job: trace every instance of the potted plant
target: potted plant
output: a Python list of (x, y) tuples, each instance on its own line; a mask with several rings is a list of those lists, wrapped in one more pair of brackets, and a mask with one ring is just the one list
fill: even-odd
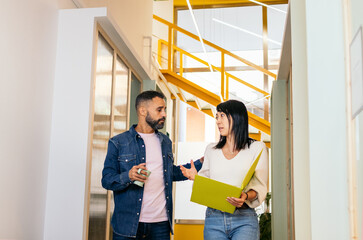
[(270, 192), (268, 193), (267, 193), (265, 201), (266, 207), (264, 213), (260, 214), (259, 217), (260, 237), (260, 240), (271, 240), (271, 215), (269, 207), (270, 205), (271, 196), (271, 192)]

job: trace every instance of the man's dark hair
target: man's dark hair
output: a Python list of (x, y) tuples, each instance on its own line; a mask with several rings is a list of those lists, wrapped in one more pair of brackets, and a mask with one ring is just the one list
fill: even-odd
[(141, 103), (147, 101), (151, 101), (153, 98), (158, 97), (162, 99), (166, 98), (165, 97), (162, 93), (156, 91), (150, 90), (149, 91), (145, 91), (139, 94), (136, 98), (135, 106), (136, 110), (137, 110)]
[[(216, 108), (217, 112), (221, 112), (225, 113), (228, 118), (229, 123), (231, 123), (230, 118), (232, 118), (232, 125), (231, 132), (233, 135), (235, 144), (234, 149), (238, 151), (245, 148), (245, 147), (249, 148), (250, 144), (255, 140), (249, 138), (248, 123), (248, 115), (247, 110), (245, 106), (242, 102), (235, 100), (230, 100), (220, 103)], [(215, 147), (215, 148), (220, 149), (226, 144), (226, 137), (221, 135), (219, 141)]]

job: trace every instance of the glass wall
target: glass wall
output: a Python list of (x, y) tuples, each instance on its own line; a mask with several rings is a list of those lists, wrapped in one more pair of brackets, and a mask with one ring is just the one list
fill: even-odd
[(93, 240), (108, 240), (112, 239), (112, 230), (110, 224), (111, 217), (114, 209), (112, 192), (104, 189), (101, 184), (102, 172), (104, 162), (107, 151), (107, 147), (109, 138), (128, 130), (130, 117), (134, 121), (136, 111), (129, 117), (130, 107), (129, 105), (130, 93), (133, 100), (141, 90), (141, 83), (132, 72), (126, 63), (122, 59), (120, 54), (109, 40), (99, 32), (97, 46), (97, 54), (95, 76), (93, 127), (90, 172), (89, 214), (88, 231), (88, 239)]
[(110, 136), (111, 128), (111, 100), (112, 92), (113, 58), (113, 50), (101, 35), (99, 37), (97, 52), (97, 60), (95, 84), (94, 103), (94, 111), (93, 134), (92, 151), (91, 174), (90, 202), (89, 215), (89, 239), (105, 240), (106, 225), (107, 191), (101, 186), (102, 168), (103, 163), (107, 150), (107, 143)]
[[(194, 9), (193, 12), (202, 37), (207, 40), (221, 47), (230, 52), (270, 71), (276, 74), (279, 65), (281, 46), (286, 16), (287, 4), (271, 5), (267, 8), (259, 5), (238, 7), (227, 7), (203, 9)], [(221, 87), (221, 81), (220, 72), (211, 72), (209, 68), (189, 57), (185, 57), (183, 60), (184, 71), (183, 76), (209, 91), (219, 94)], [(273, 78), (267, 77), (262, 73), (231, 57), (225, 56), (224, 62), (226, 72), (267, 92), (271, 90)], [(269, 106), (265, 106), (263, 94), (250, 88), (229, 77), (229, 99), (237, 99), (243, 101), (247, 106), (249, 111), (263, 118), (269, 119), (269, 116), (265, 116), (264, 112)], [(201, 43), (183, 34), (177, 33), (177, 46), (208, 62), (213, 65), (217, 66), (221, 66), (221, 54), (214, 49), (206, 46), (206, 55), (203, 51)], [(177, 10), (177, 25), (197, 35), (196, 28), (192, 20), (189, 10)], [(175, 58), (179, 61), (175, 64), (180, 67), (179, 57)]]

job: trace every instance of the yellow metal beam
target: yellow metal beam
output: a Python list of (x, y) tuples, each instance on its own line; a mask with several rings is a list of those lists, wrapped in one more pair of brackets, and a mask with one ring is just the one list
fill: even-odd
[(264, 132), (269, 135), (271, 135), (270, 126), (270, 122), (267, 121), (262, 118), (261, 118), (256, 115), (252, 113), (248, 112), (249, 120), (249, 124), (254, 127)]
[[(213, 106), (217, 106), (221, 101), (219, 96), (191, 82), (177, 74), (168, 70), (161, 70), (168, 82), (169, 82), (201, 99), (213, 105)], [(269, 135), (271, 135), (270, 126), (270, 122), (263, 119), (252, 113), (248, 112), (249, 122), (250, 125), (264, 132)]]
[(213, 113), (212, 109), (202, 109), (201, 111), (206, 114), (207, 114), (212, 117), (214, 118), (215, 117)]
[(262, 140), (261, 139), (261, 132), (260, 131), (257, 133), (249, 133), (249, 137), (258, 141)]
[(177, 94), (182, 101), (186, 102), (187, 101), (184, 95), (178, 87), (178, 91), (179, 91)]
[(219, 104), (221, 100), (219, 96), (205, 89), (190, 81), (171, 71), (167, 70), (161, 70), (161, 73), (163, 73), (168, 82), (169, 82), (182, 89), (185, 91), (190, 93), (199, 98), (215, 106)]
[[(247, 0), (192, 0), (190, 2), (192, 6), (207, 7), (214, 7), (227, 6), (229, 5), (234, 6), (253, 5), (257, 5)], [(260, 2), (267, 4), (287, 4), (289, 0), (260, 0)], [(187, 7), (187, 4), (185, 0), (174, 0), (174, 7)]]
[[(270, 94), (241, 79), (227, 72), (224, 74), (228, 76), (226, 77), (230, 77), (239, 82), (261, 93), (265, 96), (269, 95)], [(207, 66), (209, 66), (208, 62), (205, 61), (182, 49), (178, 47), (174, 46), (173, 45), (173, 49), (180, 52), (180, 55), (185, 55)], [(217, 71), (222, 72), (222, 68), (217, 67), (213, 65), (211, 65), (212, 69), (216, 70)], [(168, 45), (168, 42), (165, 41), (160, 39), (159, 41), (160, 45), (163, 44)], [(224, 89), (221, 90), (222, 94)], [(224, 86), (223, 82), (221, 85)], [(227, 90), (227, 94), (228, 96), (228, 92)]]
[(270, 94), (254, 86), (255, 85), (250, 84), (247, 82), (231, 74), (227, 73), (225, 74), (229, 77), (230, 77), (235, 80), (255, 90), (256, 91), (260, 92), (261, 93), (265, 96), (270, 95)]
[(187, 105), (188, 104), (193, 107), (199, 110), (201, 110), (199, 105), (198, 104), (195, 100), (191, 101), (189, 101), (191, 100), (187, 101)]

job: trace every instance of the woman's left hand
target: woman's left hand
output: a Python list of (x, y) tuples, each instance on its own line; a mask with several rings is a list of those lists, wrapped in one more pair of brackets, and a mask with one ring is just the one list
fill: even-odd
[(242, 192), (241, 197), (239, 198), (231, 197), (227, 197), (227, 199), (226, 199), (229, 203), (238, 208), (242, 207), (242, 206), (245, 201), (247, 197), (246, 193)]

